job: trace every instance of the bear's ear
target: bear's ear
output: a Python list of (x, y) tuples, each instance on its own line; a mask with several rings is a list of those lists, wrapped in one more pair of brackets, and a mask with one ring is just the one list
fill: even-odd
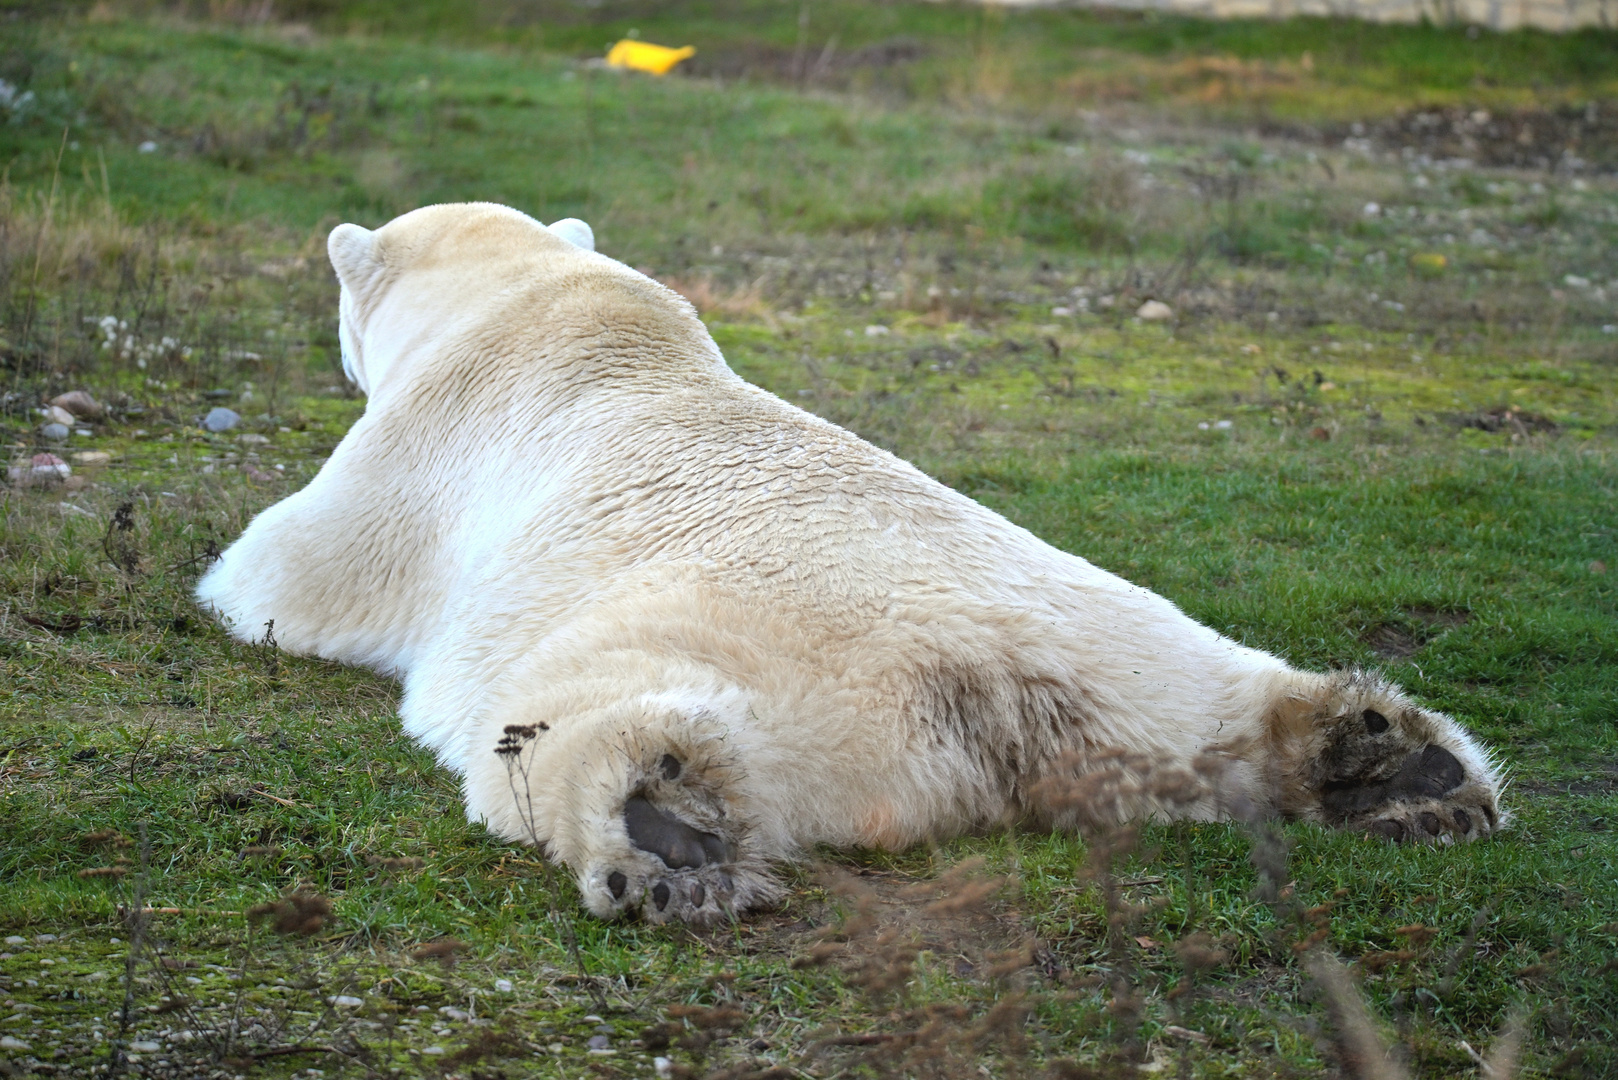
[(582, 220), (570, 218), (551, 223), (547, 229), (576, 247), (589, 251), (595, 251), (593, 232), (590, 226)]
[(341, 283), (352, 291), (358, 291), (373, 278), (379, 262), (375, 244), (375, 233), (355, 224), (340, 224), (332, 230), (328, 238), (328, 254)]

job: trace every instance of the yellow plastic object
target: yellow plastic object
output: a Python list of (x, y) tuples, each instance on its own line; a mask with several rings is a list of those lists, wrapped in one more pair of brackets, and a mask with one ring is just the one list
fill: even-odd
[(644, 71), (660, 76), (665, 75), (679, 63), (695, 54), (695, 47), (672, 48), (632, 39), (623, 39), (614, 44), (606, 56), (606, 63), (611, 66)]

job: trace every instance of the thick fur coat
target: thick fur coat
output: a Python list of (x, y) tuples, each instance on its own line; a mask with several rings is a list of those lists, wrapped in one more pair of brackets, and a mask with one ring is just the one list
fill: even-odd
[(1458, 726), (1369, 675), (1305, 673), (1195, 623), (1167, 600), (1053, 547), (876, 447), (743, 381), (730, 370), (690, 305), (660, 284), (593, 250), (582, 222), (547, 227), (509, 208), (471, 203), (418, 209), (374, 232), (340, 225), (328, 246), (341, 282), (341, 334), (347, 371), (369, 397), (366, 410), (309, 486), (261, 513), (198, 585), (198, 598), (245, 640), (271, 620), (283, 649), (370, 667), (404, 680), (403, 724), (463, 778), (467, 811), (504, 837), (536, 844), (574, 871), (589, 909), (704, 921), (775, 897), (770, 867), (818, 843), (893, 848), (1015, 821), (1060, 827), (1096, 813), (1072, 794), (1100, 773), (1111, 777), (1106, 815), (1214, 816), (1271, 811), (1396, 838), (1475, 839), (1501, 826), (1496, 769)]

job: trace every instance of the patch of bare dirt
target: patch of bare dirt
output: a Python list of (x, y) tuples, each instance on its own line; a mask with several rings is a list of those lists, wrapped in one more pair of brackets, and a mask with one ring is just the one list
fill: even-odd
[(784, 47), (761, 42), (752, 42), (700, 52), (678, 70), (690, 76), (809, 84), (834, 88), (845, 88), (861, 73), (879, 72), (903, 66), (925, 56), (926, 48), (915, 40), (898, 38), (851, 49), (840, 48), (835, 37), (800, 47)]
[(1555, 433), (1559, 428), (1555, 422), (1546, 417), (1522, 409), (1517, 405), (1491, 408), (1474, 413), (1453, 414), (1447, 418), (1455, 426), (1494, 433), (1505, 432), (1519, 436)]
[(1409, 111), (1377, 121), (1326, 126), (1321, 133), (1327, 144), (1352, 145), (1355, 139), (1365, 140), (1367, 147), (1386, 152), (1420, 154), (1435, 160), (1465, 159), (1482, 166), (1544, 169), (1618, 171), (1618, 102), (1591, 102), (1585, 104), (1509, 111), (1493, 111), (1462, 106)]
[(1418, 652), (1433, 640), (1449, 629), (1470, 622), (1470, 612), (1438, 609), (1424, 606), (1411, 606), (1403, 610), (1404, 619), (1383, 622), (1369, 629), (1362, 639), (1379, 658), (1388, 661), (1404, 660)]

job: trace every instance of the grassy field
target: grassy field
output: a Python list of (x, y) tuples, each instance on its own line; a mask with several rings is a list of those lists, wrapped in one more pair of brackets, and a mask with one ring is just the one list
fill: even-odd
[[(0, 516), (0, 1075), (605, 1077), (1086, 1076), (1469, 1076), (1618, 1076), (1618, 34), (1502, 35), (1310, 21), (1277, 24), (907, 4), (381, 4), (311, 0), (254, 23), (255, 6), (7, 8), (0, 43), (0, 379), (13, 465), (53, 451), (74, 466), (64, 485), (11, 484)], [(463, 819), (455, 780), (400, 734), (391, 682), (224, 638), (187, 599), (206, 561), (261, 508), (308, 480), (364, 407), (341, 377), (325, 230), (459, 198), (590, 220), (602, 249), (685, 292), (742, 375), (895, 451), (1058, 545), (1163, 593), (1220, 631), (1309, 667), (1376, 666), (1498, 748), (1511, 773), (1512, 830), (1468, 849), (1396, 848), (1305, 826), (1184, 825), (1086, 837), (1001, 833), (903, 854), (837, 853), (793, 871), (784, 908), (705, 934), (580, 916), (572, 884)], [(629, 31), (700, 50), (687, 75), (626, 78), (586, 62)], [(41, 404), (80, 388), (109, 407), (62, 444), (41, 435)], [(246, 418), (226, 435), (197, 426), (219, 404)], [(1139, 318), (1145, 300), (1169, 304), (1171, 319)]]

